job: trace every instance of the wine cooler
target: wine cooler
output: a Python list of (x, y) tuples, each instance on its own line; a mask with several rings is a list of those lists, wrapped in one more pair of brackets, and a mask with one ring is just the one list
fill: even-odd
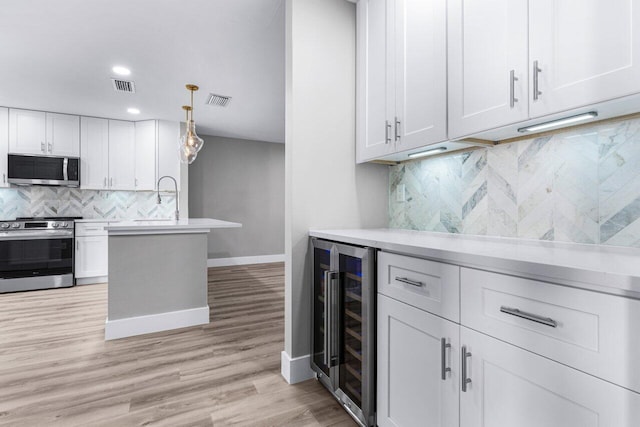
[(318, 379), (341, 402), (343, 406), (358, 423), (365, 427), (375, 426), (375, 256), (375, 249), (353, 246), (312, 238), (310, 242), (310, 253), (312, 257), (312, 350), (311, 367), (317, 373)]

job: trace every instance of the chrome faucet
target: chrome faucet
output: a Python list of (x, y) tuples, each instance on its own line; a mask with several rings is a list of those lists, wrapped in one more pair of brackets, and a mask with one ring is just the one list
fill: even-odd
[(175, 221), (179, 220), (179, 196), (177, 183), (176, 179), (171, 176), (163, 176), (158, 179), (157, 184), (157, 204), (161, 204), (162, 200), (161, 201), (160, 190), (160, 183), (162, 179), (167, 178), (173, 180), (176, 195), (175, 206)]

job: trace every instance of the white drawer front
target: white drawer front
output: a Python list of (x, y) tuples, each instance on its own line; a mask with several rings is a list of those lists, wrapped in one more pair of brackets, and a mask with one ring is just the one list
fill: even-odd
[(378, 261), (378, 292), (416, 307), (451, 320), (459, 323), (459, 267), (423, 259), (384, 252), (379, 252)]
[(461, 268), (461, 324), (599, 377), (640, 392), (640, 371), (636, 366), (640, 356), (640, 335), (632, 329), (640, 323), (640, 301), (505, 275), (470, 269)]
[(108, 222), (93, 222), (89, 223), (75, 223), (75, 236), (88, 236), (107, 235), (105, 228), (108, 224)]

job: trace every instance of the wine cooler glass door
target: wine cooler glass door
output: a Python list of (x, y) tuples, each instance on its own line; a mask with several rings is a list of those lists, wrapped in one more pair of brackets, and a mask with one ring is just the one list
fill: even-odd
[(341, 300), (343, 302), (341, 347), (345, 350), (341, 353), (342, 358), (340, 366), (340, 388), (359, 408), (362, 404), (363, 357), (365, 352), (363, 345), (363, 310), (362, 297), (363, 293), (362, 282), (362, 259), (340, 254)]
[[(331, 252), (330, 248), (318, 247), (314, 245), (313, 250), (313, 276), (312, 280), (313, 284), (312, 294), (313, 300), (312, 304), (313, 316), (312, 320), (313, 336), (312, 348), (313, 358), (313, 364), (319, 374), (324, 373), (328, 379), (330, 375), (330, 366), (327, 365), (327, 358), (325, 355), (328, 329), (327, 328), (328, 319), (327, 308), (328, 300), (327, 291), (329, 284), (326, 283), (331, 264)], [(316, 245), (324, 243), (322, 242), (316, 242)]]

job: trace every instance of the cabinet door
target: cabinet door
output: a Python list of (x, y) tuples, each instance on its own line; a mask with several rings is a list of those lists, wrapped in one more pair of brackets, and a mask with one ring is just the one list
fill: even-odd
[(9, 109), (9, 152), (20, 154), (46, 154), (46, 115), (44, 112), (14, 109)]
[(156, 121), (150, 120), (135, 123), (135, 175), (136, 173), (135, 182), (136, 190), (141, 191), (152, 191), (155, 189), (156, 173)]
[(85, 237), (76, 237), (75, 278), (100, 277), (108, 275), (108, 236), (87, 236)]
[(109, 188), (112, 190), (135, 190), (135, 130), (134, 123), (125, 121), (109, 120)]
[(80, 118), (76, 116), (64, 114), (46, 113), (46, 134), (47, 150), (48, 154), (59, 156), (79, 157), (80, 149)]
[(395, 0), (395, 93), (396, 107), (394, 128), (395, 150), (402, 151), (444, 141), (447, 137), (447, 53), (446, 0)]
[[(460, 381), (459, 372), (459, 329), (458, 325), (385, 296), (378, 294), (378, 321), (377, 420), (380, 427), (440, 426), (444, 427), (457, 426), (459, 421), (458, 398)], [(446, 344), (443, 349), (443, 338)]]
[(109, 142), (108, 137), (109, 133), (108, 120), (104, 119), (85, 117), (81, 117), (81, 188), (86, 189), (102, 190), (108, 188), (108, 180)]
[(534, 61), (538, 61), (538, 88), (540, 93), (537, 100), (532, 100), (530, 107), (532, 117), (553, 113), (635, 93), (640, 92), (640, 35), (637, 30), (640, 25), (640, 8), (637, 2), (630, 0), (536, 0), (529, 2), (530, 20), (530, 71), (534, 77), (529, 85), (532, 94), (535, 75), (533, 68)]
[(527, 92), (528, 71), (527, 42), (527, 0), (448, 0), (448, 10), (449, 112), (449, 137), (452, 139), (527, 119), (529, 114)]
[[(157, 178), (167, 175), (176, 178), (179, 190), (181, 185), (180, 176), (181, 166), (178, 151), (178, 141), (180, 130), (179, 122), (163, 121), (158, 121), (158, 139), (157, 143), (158, 157), (158, 171)], [(164, 179), (160, 185), (160, 190), (174, 192), (174, 185), (170, 180)]]
[(389, 59), (390, 49), (393, 43), (393, 22), (387, 19), (388, 15), (393, 12), (394, 0), (360, 0), (357, 4), (357, 127), (356, 156), (358, 163), (384, 156), (394, 151), (393, 134), (393, 118), (395, 114), (395, 107), (393, 70), (393, 64)]
[(8, 137), (9, 139), (9, 113), (7, 108), (0, 108), (0, 187), (8, 187), (7, 176), (8, 170), (7, 157), (9, 146)]
[(582, 427), (611, 426), (630, 427), (640, 425), (640, 395), (511, 345), (461, 326), (460, 339), (462, 349), (472, 354), (466, 358), (467, 376), (472, 381), (467, 386), (467, 391), (460, 393), (460, 427), (484, 426), (553, 427)]

